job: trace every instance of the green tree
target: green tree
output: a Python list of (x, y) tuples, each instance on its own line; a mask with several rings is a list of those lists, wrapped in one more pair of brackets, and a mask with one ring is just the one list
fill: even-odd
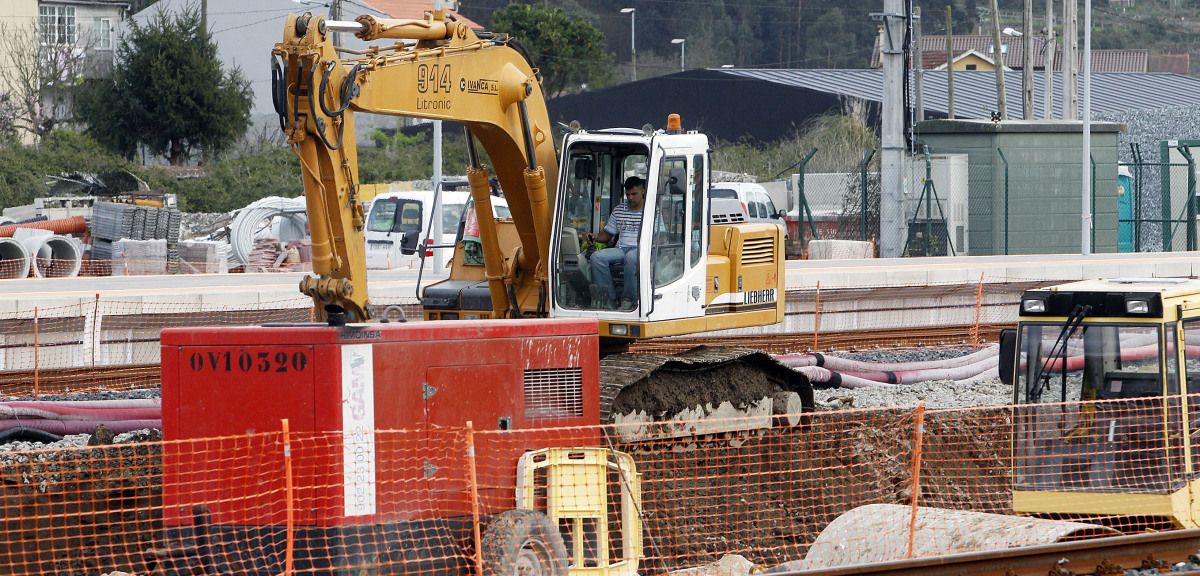
[(577, 90), (585, 83), (592, 88), (611, 85), (614, 74), (613, 56), (606, 49), (606, 41), (602, 32), (586, 20), (570, 16), (562, 8), (523, 4), (510, 4), (492, 14), (494, 31), (510, 34), (524, 48), (541, 74), (543, 90), (549, 98)]
[(48, 182), (52, 177), (72, 172), (93, 173), (134, 168), (130, 162), (107, 151), (92, 139), (82, 134), (63, 129), (59, 129), (44, 135), (37, 145), (8, 144), (0, 147), (0, 206), (16, 206), (29, 203), (35, 198), (49, 192)]
[(206, 161), (235, 146), (249, 126), (251, 103), (251, 86), (238, 69), (222, 70), (211, 35), (201, 33), (199, 14), (192, 9), (173, 16), (161, 11), (147, 24), (129, 21), (129, 30), (117, 48), (117, 62), (110, 78), (89, 82), (80, 94), (78, 115), (88, 126), (88, 132), (112, 150), (130, 158), (141, 144), (175, 165), (185, 164), (199, 153)]

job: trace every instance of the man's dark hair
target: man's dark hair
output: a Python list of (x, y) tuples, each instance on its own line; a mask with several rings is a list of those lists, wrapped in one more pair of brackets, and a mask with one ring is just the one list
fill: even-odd
[(645, 187), (645, 181), (637, 176), (630, 176), (625, 180), (624, 185), (624, 190), (629, 190), (635, 187)]

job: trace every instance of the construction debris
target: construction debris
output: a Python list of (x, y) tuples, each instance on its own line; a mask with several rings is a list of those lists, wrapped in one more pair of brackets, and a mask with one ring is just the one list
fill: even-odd
[(230, 247), (228, 243), (220, 241), (198, 240), (188, 240), (179, 242), (178, 250), (180, 261), (179, 272), (184, 273), (228, 273), (228, 263), (230, 256)]

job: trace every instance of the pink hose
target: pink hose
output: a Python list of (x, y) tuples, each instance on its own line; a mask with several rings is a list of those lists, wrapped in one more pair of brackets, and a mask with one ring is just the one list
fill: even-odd
[(936, 380), (960, 380), (972, 377), (998, 365), (998, 355), (993, 355), (971, 364), (951, 367), (896, 371), (879, 371), (869, 372), (847, 371), (836, 371), (845, 376), (853, 376), (874, 381), (895, 384), (912, 383)]
[(53, 402), (27, 401), (8, 402), (0, 403), (0, 421), (14, 419), (78, 420), (87, 421), (161, 419), (161, 406), (157, 399), (142, 400), (94, 401), (87, 401), (75, 403), (68, 401)]
[(792, 368), (808, 377), (811, 383), (824, 384), (829, 388), (845, 388), (849, 389), (868, 388), (891, 387), (895, 385), (882, 382), (874, 381), (850, 375), (840, 374), (821, 367), (813, 366), (804, 366)]
[(103, 424), (114, 433), (120, 433), (149, 428), (161, 429), (161, 419), (115, 420), (91, 420), (87, 421), (75, 420), (68, 421), (58, 420), (31, 419), (27, 420), (0, 420), (0, 430), (20, 427), (36, 429), (60, 435), (83, 434), (91, 434), (99, 424)]
[(786, 365), (795, 367), (804, 366), (818, 366), (841, 372), (867, 372), (906, 371), (955, 367), (977, 363), (987, 357), (997, 355), (998, 346), (990, 346), (970, 354), (953, 358), (937, 360), (890, 363), (880, 363), (852, 360), (816, 353), (802, 353), (786, 354), (775, 356), (777, 360)]

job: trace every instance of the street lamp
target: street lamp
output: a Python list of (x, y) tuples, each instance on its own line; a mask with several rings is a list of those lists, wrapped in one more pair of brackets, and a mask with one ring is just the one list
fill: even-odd
[(685, 52), (686, 38), (676, 38), (671, 40), (672, 44), (680, 44), (681, 53), (680, 60), (681, 72), (685, 70)]
[(637, 81), (636, 60), (636, 46), (635, 23), (635, 17), (636, 9), (632, 7), (627, 7), (619, 10), (620, 13), (630, 15), (631, 28), (631, 49), (632, 71), (633, 81)]

